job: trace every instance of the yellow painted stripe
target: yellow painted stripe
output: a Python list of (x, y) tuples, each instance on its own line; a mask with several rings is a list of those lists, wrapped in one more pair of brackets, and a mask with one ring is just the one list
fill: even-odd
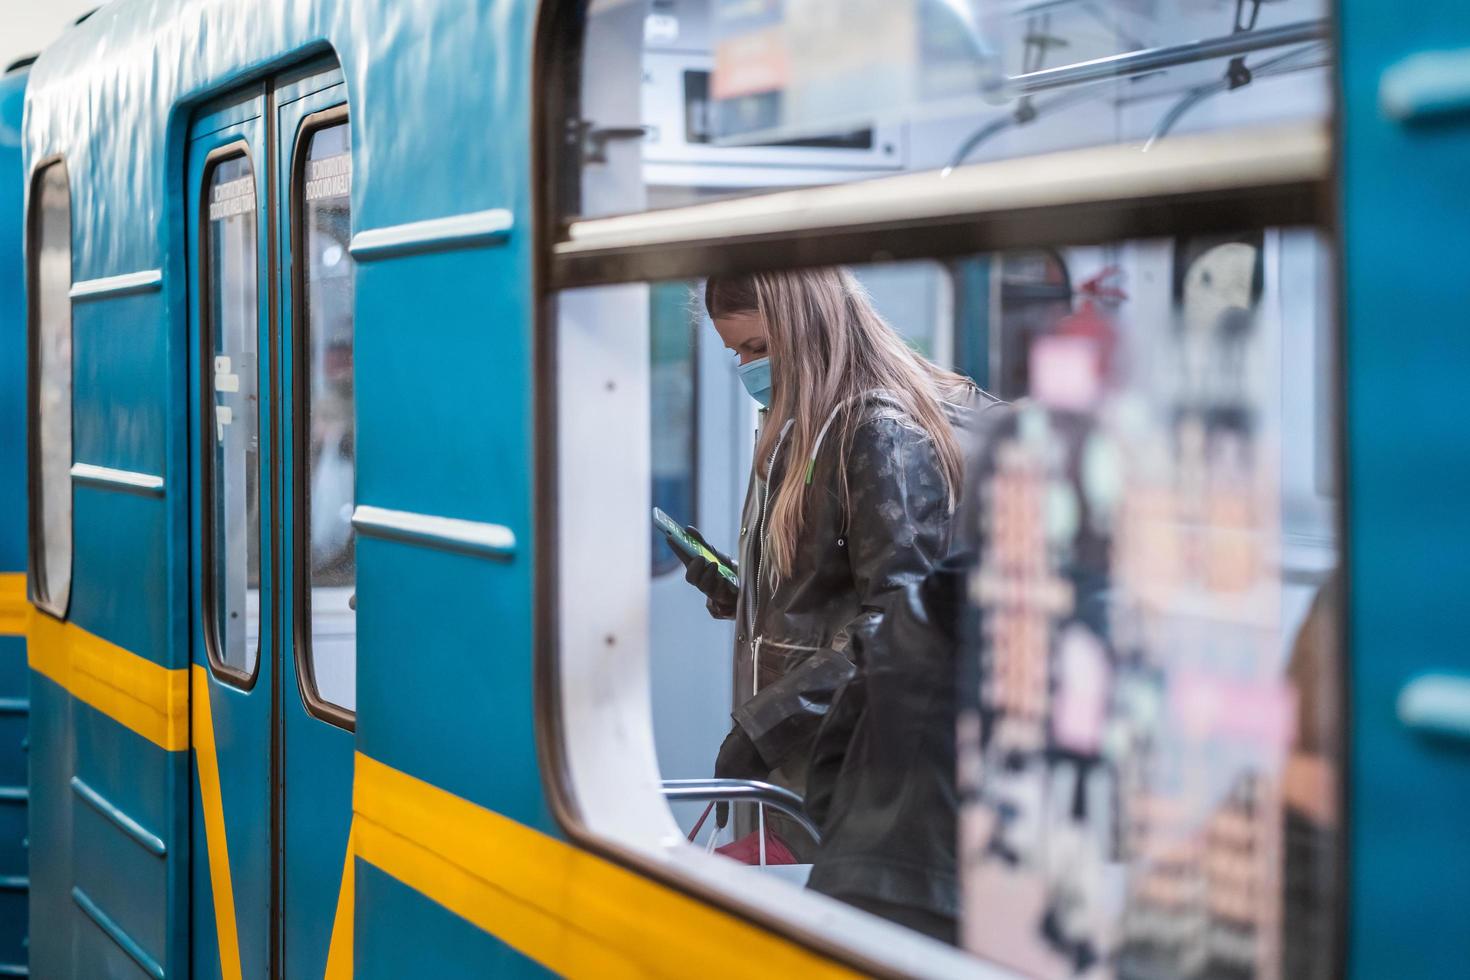
[(27, 600), (25, 573), (0, 573), (0, 635), (25, 635), (30, 620), (31, 608)]
[(350, 827), (342, 876), (324, 976), (324, 980), (351, 980), (353, 972), (355, 862), (357, 826), (355, 818)]
[(179, 751), (189, 747), (189, 718), (188, 675), (186, 669), (168, 669), (73, 625), (36, 612), (30, 619), (27, 650), (30, 667), (60, 685), (74, 696), (165, 749)]
[(442, 906), (562, 976), (612, 979), (648, 977), (651, 972), (616, 948), (603, 945), (571, 923), (531, 905), (475, 875), (441, 855), (369, 822), (361, 826), (357, 843), (359, 856)]
[(356, 848), (358, 856), (558, 973), (573, 977), (659, 976), (704, 978), (797, 975), (810, 978), (857, 976), (845, 968), (754, 925), (364, 756), (357, 754), (354, 789)]
[(216, 928), (223, 980), (241, 980), (242, 975), (229, 859), (209, 692), (209, 676), (205, 668), (195, 664), (192, 669), (195, 748), (211, 884), (214, 899)]

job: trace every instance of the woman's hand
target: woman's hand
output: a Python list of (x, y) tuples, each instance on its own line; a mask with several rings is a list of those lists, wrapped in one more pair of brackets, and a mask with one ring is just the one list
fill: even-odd
[[(737, 724), (725, 738), (719, 750), (714, 767), (714, 777), (719, 779), (763, 780), (769, 778), (769, 770), (754, 743), (741, 727)], [(716, 812), (716, 827), (722, 829), (726, 826), (728, 818), (728, 802), (718, 802)]]
[[(732, 619), (735, 615), (738, 591), (721, 573), (717, 565), (700, 556), (687, 556), (674, 548), (675, 553), (686, 566), (686, 581), (701, 591), (706, 597), (708, 610), (713, 617), (719, 619)], [(736, 563), (726, 555), (709, 545), (698, 530), (692, 526), (687, 526), (686, 531), (714, 554), (728, 567), (738, 571)]]

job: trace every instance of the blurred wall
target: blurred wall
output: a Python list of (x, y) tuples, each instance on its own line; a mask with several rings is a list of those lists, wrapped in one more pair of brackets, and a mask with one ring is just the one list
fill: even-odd
[(37, 53), (45, 47), (79, 16), (102, 5), (102, 0), (0, 0), (0, 70), (21, 56)]

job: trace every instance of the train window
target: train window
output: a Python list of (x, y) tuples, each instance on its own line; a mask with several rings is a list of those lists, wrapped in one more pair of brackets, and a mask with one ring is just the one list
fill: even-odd
[(301, 644), (306, 668), (301, 674), (309, 709), (332, 720), (346, 724), (355, 708), (356, 668), (355, 533), (351, 523), (355, 494), (354, 293), (355, 265), (349, 252), (351, 168), (349, 132), (343, 108), (310, 119), (296, 176), (298, 245), (295, 252), (302, 337), (297, 374), (302, 411), (298, 411), (298, 484), (299, 572), (307, 588), (300, 597)]
[[(1330, 31), (1322, 0), (1151, 5), (847, 0), (656, 0), (552, 7), (546, 35), (581, 47), (552, 61), (554, 106), (543, 133), (558, 175), (546, 200), (555, 334), (558, 712), (577, 830), (692, 879), (750, 911), (891, 972), (973, 972), (976, 956), (1034, 975), (1227, 973), (1240, 976), (1325, 975), (1320, 950), (1336, 935), (1340, 660), (1334, 625), (1339, 551), (1333, 494), (1331, 254), (1313, 229), (1328, 159)], [(833, 600), (790, 563), (800, 543), (843, 550), (856, 593), (862, 543), (848, 521), (903, 512), (881, 499), (811, 543), (789, 531), (832, 502), (821, 457), (794, 460), (812, 478), (810, 505), (777, 507), (783, 537), (769, 546), (765, 512), (741, 507), (749, 476), (780, 465), (783, 425), (762, 422), (745, 384), (765, 398), (759, 350), (743, 350), (739, 372), (721, 348), (744, 321), (711, 324), (695, 287), (695, 344), (696, 407), (669, 415), (648, 310), (691, 279), (784, 268), (816, 292), (767, 284), (798, 316), (882, 321), (930, 365), (923, 374), (952, 395), (961, 372), (1015, 407), (953, 432), (967, 462), (945, 546), (974, 552), (955, 571), (930, 577), (952, 597), (976, 629), (937, 639), (894, 597)], [(684, 453), (693, 428), (691, 515), (741, 583), (733, 600), (708, 573), (703, 596), (677, 575), (645, 576), (646, 515), (669, 437)], [(814, 368), (839, 355), (819, 345), (803, 368), (800, 397), (820, 401), (842, 382)], [(898, 452), (856, 453), (856, 486), (894, 474)], [(713, 795), (751, 797), (721, 823), (704, 808)], [(788, 616), (769, 627), (747, 613), (776, 605)], [(867, 617), (833, 627), (849, 600)], [(940, 482), (907, 483), (906, 505)], [(925, 539), (896, 534), (889, 556)], [(762, 560), (768, 547), (786, 551), (779, 569)], [(799, 744), (819, 714), (821, 738)], [(1215, 210), (1228, 186), (1233, 218)]]
[(55, 615), (64, 617), (68, 605), (72, 565), (72, 394), (73, 386), (71, 289), (72, 281), (71, 203), (67, 167), (60, 161), (42, 167), (35, 177), (30, 205), (30, 257), (32, 408), (31, 492), (32, 508), (32, 568), (33, 598), (37, 606)]
[[(852, 267), (848, 302), (883, 319), (939, 369), (961, 348), (985, 351), (1014, 403), (953, 430), (969, 466), (945, 539), (925, 561), (974, 547), (953, 592), (980, 627), (967, 638), (926, 633), (892, 594), (861, 582), (863, 540), (915, 500), (871, 499), (863, 515), (811, 505), (793, 572), (760, 572), (770, 514), (740, 503), (753, 467), (805, 466), (817, 499), (839, 495), (822, 452), (783, 465), (779, 424), (759, 418), (733, 358), (686, 281), (567, 288), (557, 295), (560, 732), (586, 833), (650, 857), (772, 921), (846, 947), (864, 961), (919, 974), (974, 970), (977, 958), (1037, 976), (1079, 976), (1105, 962), (1124, 975), (1179, 975), (1200, 969), (1235, 976), (1328, 976), (1338, 891), (1340, 682), (1336, 620), (1336, 502), (1316, 477), (1323, 417), (1337, 412), (1319, 360), (1331, 357), (1331, 253), (1313, 230), (1290, 228), (1243, 234), (1146, 240)], [(735, 398), (739, 410), (690, 416), (700, 464), (701, 531), (736, 561), (747, 591), (725, 610), (679, 578), (671, 588), (646, 577), (647, 514), (660, 419), (659, 380), (648, 369), (658, 318), (632, 315), (663, 293), (680, 294), (714, 366), (701, 369), (701, 406)], [(880, 489), (899, 455), (853, 453), (848, 479)], [(928, 531), (905, 516), (879, 552), (905, 553)], [(950, 268), (989, 284), (989, 302), (958, 301)], [(821, 269), (793, 271), (814, 297), (836, 279)], [(717, 829), (721, 794), (763, 798), (764, 807), (738, 801)], [(945, 379), (955, 405), (969, 397)]]
[(210, 392), (204, 460), (206, 568), (206, 613), (213, 670), (230, 680), (247, 684), (254, 676), (259, 657), (261, 568), (259, 344), (256, 183), (251, 159), (242, 145), (216, 152), (205, 177), (204, 280), (205, 345), (204, 390)]
[(564, 147), (559, 215), (568, 219), (623, 214), (786, 188), (860, 180), (908, 171), (942, 172), (969, 163), (1110, 143), (1154, 145), (1182, 134), (1284, 123), (1321, 122), (1329, 112), (1328, 29), (1324, 0), (1192, 4), (955, 2), (948, 0), (655, 0), (651, 3), (592, 3), (580, 28), (582, 57), (565, 61), (570, 71), (568, 116), (557, 121), (557, 147)]

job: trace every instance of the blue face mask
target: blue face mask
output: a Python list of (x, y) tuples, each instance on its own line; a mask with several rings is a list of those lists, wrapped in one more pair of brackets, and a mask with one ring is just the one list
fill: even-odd
[(740, 378), (749, 395), (764, 408), (768, 408), (771, 400), (771, 370), (768, 356), (739, 366), (737, 370)]

